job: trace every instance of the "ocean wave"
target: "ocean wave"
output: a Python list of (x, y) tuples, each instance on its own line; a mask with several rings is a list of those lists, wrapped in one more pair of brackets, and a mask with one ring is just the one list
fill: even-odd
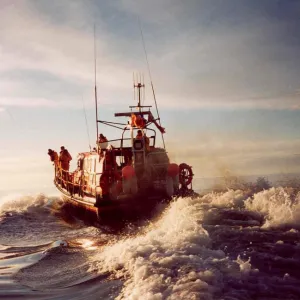
[(295, 193), (293, 189), (278, 187), (272, 187), (271, 189), (265, 190), (253, 195), (253, 197), (249, 198), (245, 201), (245, 208), (251, 211), (261, 213), (265, 217), (265, 221), (262, 227), (267, 228), (285, 226), (289, 226), (296, 229), (300, 229), (300, 193)]
[[(2, 215), (12, 214), (1, 220), (2, 231), (0, 238), (13, 244), (38, 245), (48, 242), (47, 255), (33, 265), (21, 269), (15, 277), (19, 282), (30, 287), (50, 291), (63, 287), (65, 295), (73, 295), (77, 289), (89, 289), (91, 299), (96, 298), (100, 290), (93, 294), (94, 286), (104, 286), (104, 282), (110, 282), (112, 288), (116, 287), (114, 294), (115, 299), (212, 299), (228, 297), (232, 299), (249, 299), (264, 295), (266, 284), (269, 289), (267, 295), (274, 293), (281, 299), (288, 289), (293, 287), (291, 299), (296, 299), (300, 293), (297, 279), (300, 274), (294, 266), (298, 266), (299, 250), (297, 224), (299, 220), (299, 196), (294, 190), (283, 188), (271, 188), (249, 196), (249, 191), (228, 189), (224, 192), (211, 192), (199, 198), (180, 198), (175, 200), (146, 225), (139, 225), (120, 234), (113, 233), (107, 234), (103, 230), (80, 223), (75, 226), (60, 222), (59, 212), (62, 208), (56, 202), (60, 203), (60, 199), (37, 195), (29, 199), (25, 197), (16, 205), (2, 211)], [(288, 224), (294, 229), (287, 231), (276, 228)], [(58, 214), (51, 212), (56, 206)], [(277, 287), (282, 288), (282, 292), (277, 291)]]
[(16, 213), (27, 211), (32, 211), (37, 210), (41, 208), (54, 208), (55, 206), (59, 206), (63, 203), (60, 198), (56, 196), (47, 196), (41, 193), (34, 195), (11, 194), (5, 196), (0, 199), (1, 206), (0, 207), (0, 213), (11, 213), (18, 212)]
[(223, 283), (223, 276), (227, 273), (241, 274), (239, 264), (235, 261), (230, 261), (222, 250), (211, 250), (211, 241), (207, 231), (201, 225), (204, 214), (201, 199), (181, 198), (172, 203), (157, 222), (149, 226), (145, 232), (134, 237), (128, 238), (106, 247), (98, 257), (95, 263), (100, 272), (114, 272), (116, 278), (122, 278), (126, 281), (123, 289), (118, 299), (197, 299), (202, 296), (206, 299), (211, 299), (213, 294), (221, 290)]

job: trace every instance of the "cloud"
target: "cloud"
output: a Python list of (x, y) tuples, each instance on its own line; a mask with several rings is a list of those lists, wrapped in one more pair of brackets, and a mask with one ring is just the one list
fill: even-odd
[(0, 105), (9, 106), (29, 107), (55, 107), (57, 106), (57, 102), (51, 100), (40, 98), (0, 98)]
[[(154, 78), (163, 99), (168, 99), (163, 103), (185, 103), (192, 107), (231, 107), (245, 109), (253, 108), (274, 109), (298, 109), (298, 100), (295, 94), (299, 88), (298, 80), (300, 67), (297, 57), (300, 44), (296, 42), (294, 32), (296, 27), (290, 25), (299, 22), (293, 11), (299, 11), (300, 5), (291, 3), (278, 7), (271, 1), (265, 1), (263, 5), (260, 1), (254, 1), (250, 3), (243, 1), (189, 1), (187, 6), (178, 1), (156, 1), (156, 5), (151, 5), (146, 1), (140, 1), (138, 4), (131, 0), (122, 0), (123, 9), (139, 16), (148, 23), (160, 23), (160, 33), (156, 32), (157, 41), (150, 57), (154, 70), (158, 70)], [(284, 10), (287, 15), (280, 13)]]
[[(86, 104), (92, 106), (93, 96), (94, 67), (93, 46), (93, 20), (97, 20), (97, 71), (99, 96), (105, 105), (129, 102), (132, 98), (132, 70), (142, 70), (147, 73), (137, 19), (131, 17), (139, 15), (142, 23), (156, 94), (161, 107), (170, 108), (190, 108), (291, 109), (299, 109), (298, 98), (300, 68), (297, 57), (300, 47), (285, 31), (295, 19), (274, 19), (271, 12), (275, 7), (269, 4), (263, 8), (269, 15), (259, 11), (260, 5), (257, 1), (256, 6), (235, 1), (225, 3), (221, 1), (189, 1), (186, 5), (179, 1), (155, 1), (155, 5), (146, 1), (121, 0), (110, 4), (105, 3), (77, 1), (66, 3), (55, 1), (50, 5), (45, 2), (23, 1), (7, 2), (0, 11), (0, 53), (2, 61), (0, 68), (1, 96), (5, 99), (16, 98), (15, 103), (28, 103), (27, 99), (33, 99), (37, 106), (57, 102), (51, 107), (80, 107), (81, 98), (92, 99)], [(149, 79), (147, 79), (146, 99), (150, 102), (152, 98)], [(57, 81), (49, 80), (49, 74)], [(235, 6), (236, 14), (231, 11)]]
[(226, 138), (218, 136), (214, 137), (209, 137), (198, 140), (185, 140), (184, 144), (172, 141), (167, 144), (170, 155), (172, 161), (179, 163), (184, 162), (191, 164), (197, 177), (215, 177), (223, 175), (224, 170), (228, 170), (238, 175), (245, 175), (273, 173), (281, 173), (298, 172), (300, 163), (300, 152), (296, 150), (300, 148), (300, 140), (279, 140), (275, 139), (269, 140), (259, 140)]
[[(1, 97), (6, 97), (20, 93), (19, 86), (27, 94), (27, 98), (35, 98), (35, 94), (40, 94), (39, 98), (51, 98), (51, 92), (55, 92), (54, 97), (58, 92), (63, 101), (59, 101), (58, 105), (68, 103), (71, 97), (64, 93), (67, 84), (68, 92), (80, 85), (83, 94), (87, 95), (89, 89), (90, 96), (93, 96), (94, 70), (93, 37), (92, 27), (87, 31), (82, 31), (71, 27), (67, 24), (54, 24), (34, 9), (33, 2), (24, 1), (14, 5), (7, 5), (0, 13), (1, 34), (0, 51), (3, 62), (0, 67), (1, 90), (5, 92)], [(97, 55), (98, 73), (97, 73), (99, 88), (112, 92), (116, 89), (118, 91), (131, 86), (131, 71), (127, 68), (125, 63), (118, 59), (113, 53), (114, 42), (107, 33), (97, 26), (97, 47), (98, 51)], [(49, 74), (60, 81), (60, 88), (54, 86), (49, 90), (41, 90), (40, 86), (49, 79), (44, 77)], [(28, 82), (27, 74), (34, 77), (34, 81)], [(24, 80), (28, 84), (24, 88)], [(28, 86), (34, 87), (29, 91)], [(20, 30), (20, 28), (27, 28), (27, 30)], [(82, 99), (82, 94), (77, 98)], [(13, 74), (19, 73), (18, 77)], [(36, 101), (38, 105), (41, 101)], [(124, 80), (126, 76), (128, 80)]]

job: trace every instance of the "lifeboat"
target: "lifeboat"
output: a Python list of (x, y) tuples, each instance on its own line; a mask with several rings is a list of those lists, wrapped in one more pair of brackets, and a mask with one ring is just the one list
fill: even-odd
[[(97, 138), (100, 124), (113, 127), (120, 130), (120, 138), (112, 140), (107, 139), (98, 141), (93, 151), (79, 153), (77, 157), (77, 168), (71, 172), (62, 170), (59, 163), (55, 163), (55, 169), (54, 184), (62, 194), (69, 212), (75, 210), (82, 218), (93, 222), (106, 222), (139, 219), (152, 213), (159, 203), (167, 203), (175, 197), (182, 197), (195, 195), (192, 185), (194, 175), (191, 166), (185, 163), (177, 164), (169, 159), (164, 143), (163, 136), (165, 129), (160, 125), (159, 118), (155, 118), (151, 111), (151, 106), (141, 106), (141, 93), (140, 89), (144, 88), (144, 84), (138, 83), (133, 85), (138, 91), (138, 102), (136, 106), (130, 106), (130, 111), (114, 113), (115, 118), (127, 118), (124, 123), (111, 121), (97, 120)], [(163, 143), (159, 147), (157, 141), (160, 136)]]

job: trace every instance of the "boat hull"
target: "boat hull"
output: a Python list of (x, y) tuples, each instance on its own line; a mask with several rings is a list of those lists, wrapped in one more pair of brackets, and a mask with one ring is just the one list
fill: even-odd
[(98, 202), (94, 197), (86, 195), (82, 197), (77, 194), (71, 194), (54, 180), (55, 185), (62, 195), (64, 202), (63, 208), (66, 215), (72, 215), (84, 221), (88, 225), (92, 225), (97, 227), (103, 225), (107, 225), (115, 227), (123, 226), (125, 224), (141, 221), (145, 221), (151, 219), (165, 208), (172, 199), (185, 196), (194, 197), (199, 195), (192, 190), (180, 190), (176, 196), (172, 197), (168, 197), (160, 193), (156, 193), (150, 190), (142, 192), (141, 191), (134, 196), (132, 194), (126, 195), (125, 194), (121, 195), (115, 200), (106, 200), (102, 198)]
[(96, 200), (92, 201), (81, 197), (71, 195), (65, 190), (60, 187), (57, 187), (62, 194), (64, 202), (63, 208), (66, 214), (74, 216), (82, 220), (88, 225), (96, 226), (107, 225), (117, 227), (133, 222), (146, 220), (152, 218), (168, 204), (171, 199), (166, 198), (156, 195), (149, 195), (140, 193), (134, 197), (133, 196), (129, 196), (113, 201), (102, 201), (101, 205), (96, 205)]

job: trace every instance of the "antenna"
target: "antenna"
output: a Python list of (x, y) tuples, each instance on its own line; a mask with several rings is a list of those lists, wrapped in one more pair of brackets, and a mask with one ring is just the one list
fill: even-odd
[(91, 147), (90, 138), (88, 125), (86, 113), (84, 102), (84, 100), (82, 96), (83, 107), (85, 118), (87, 132), (89, 144), (90, 151), (91, 151)]
[[(140, 19), (138, 16), (139, 25), (142, 39), (144, 51), (147, 64), (148, 71), (151, 84), (152, 91), (155, 103), (156, 110), (158, 118), (159, 125), (161, 126), (160, 117), (157, 104), (154, 88), (151, 75), (150, 68), (148, 60), (147, 51), (146, 53), (146, 48), (143, 35), (142, 29), (140, 21)], [(163, 133), (161, 133), (163, 143), (164, 149), (165, 147), (165, 143)]]
[[(95, 83), (95, 100), (96, 118), (96, 132), (97, 136), (96, 137), (96, 141), (98, 141), (98, 109), (97, 92), (97, 88), (96, 84), (97, 80), (97, 75), (96, 63), (97, 65), (96, 56), (96, 28), (94, 23), (94, 73), (95, 79), (94, 77)], [(97, 144), (97, 151), (98, 149), (98, 142)]]
[(3, 109), (5, 110), (3, 111), (7, 112), (7, 113), (13, 122), (15, 122), (15, 120), (9, 109), (7, 107)]
[(144, 87), (143, 90), (143, 104), (145, 100), (145, 87), (144, 78), (144, 74), (142, 74), (142, 83)]
[[(135, 87), (135, 84), (134, 71), (133, 74), (133, 87)], [(134, 98), (134, 102), (136, 100), (135, 97), (136, 99), (135, 94), (135, 88), (133, 90)]]
[(138, 81), (134, 82), (134, 91), (136, 87), (137, 89), (137, 100), (138, 102), (137, 107), (139, 108), (139, 112), (141, 112), (141, 99), (143, 98), (143, 94), (141, 94), (141, 88), (144, 88), (144, 84), (142, 83), (142, 79), (141, 74), (137, 74), (137, 78), (136, 80)]

